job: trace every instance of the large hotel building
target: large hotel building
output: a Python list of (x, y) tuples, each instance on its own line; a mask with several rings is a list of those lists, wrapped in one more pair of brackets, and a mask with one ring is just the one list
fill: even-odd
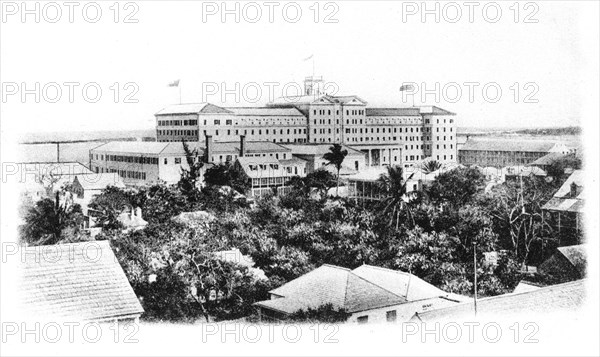
[(223, 107), (208, 103), (172, 105), (156, 113), (156, 142), (115, 142), (102, 145), (90, 151), (90, 169), (98, 173), (117, 172), (129, 186), (161, 181), (172, 183), (179, 181), (181, 167), (187, 166), (181, 140), (185, 141), (200, 152), (207, 163), (232, 162), (243, 168), (252, 182), (260, 186), (283, 185), (290, 176), (302, 176), (319, 168), (328, 166), (322, 157), (333, 143), (342, 144), (349, 153), (341, 173), (347, 177), (373, 167), (400, 165), (406, 168), (418, 165), (422, 161), (429, 158), (445, 163), (457, 163), (457, 146), (455, 114), (434, 106), (399, 108), (369, 108), (365, 100), (355, 95), (339, 96), (324, 94), (319, 90), (323, 79), (310, 77), (305, 80), (305, 90), (302, 96), (280, 97), (263, 107)]
[(308, 77), (305, 81), (305, 91), (303, 96), (281, 97), (263, 107), (222, 107), (207, 103), (172, 105), (156, 113), (156, 133), (158, 142), (191, 141), (204, 141), (206, 136), (212, 136), (215, 142), (236, 142), (242, 134), (250, 141), (269, 141), (282, 144), (343, 144), (363, 152), (368, 166), (401, 165), (408, 167), (427, 158), (432, 158), (442, 163), (457, 162), (455, 114), (434, 106), (401, 108), (369, 108), (366, 101), (356, 95), (340, 96), (321, 94), (320, 87), (323, 79)]

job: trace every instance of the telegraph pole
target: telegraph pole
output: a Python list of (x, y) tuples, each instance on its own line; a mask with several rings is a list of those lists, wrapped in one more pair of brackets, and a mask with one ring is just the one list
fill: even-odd
[(477, 239), (475, 238), (473, 242), (473, 251), (474, 257), (473, 261), (474, 265), (474, 307), (475, 317), (477, 314)]

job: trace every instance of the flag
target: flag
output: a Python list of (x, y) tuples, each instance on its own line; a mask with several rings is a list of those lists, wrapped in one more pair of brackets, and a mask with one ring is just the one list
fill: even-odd
[(179, 87), (179, 85), (180, 79), (178, 79), (168, 84), (168, 87)]
[(412, 91), (414, 90), (414, 86), (412, 84), (408, 84), (406, 85), (402, 85), (399, 90), (400, 91)]
[(313, 58), (314, 54), (311, 54), (310, 56), (302, 60), (305, 61), (309, 60)]

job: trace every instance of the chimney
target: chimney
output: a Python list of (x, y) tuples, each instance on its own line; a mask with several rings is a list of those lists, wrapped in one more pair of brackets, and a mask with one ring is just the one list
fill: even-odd
[(212, 162), (213, 150), (213, 141), (212, 136), (206, 134), (205, 139), (206, 146), (205, 151), (205, 162), (208, 163)]
[(142, 211), (140, 207), (136, 207), (135, 210), (135, 216), (140, 219), (142, 219)]
[(244, 157), (246, 153), (246, 139), (245, 135), (240, 135), (240, 142), (239, 157)]
[(573, 198), (577, 197), (578, 191), (578, 187), (576, 183), (574, 182), (572, 182), (570, 186), (570, 197)]

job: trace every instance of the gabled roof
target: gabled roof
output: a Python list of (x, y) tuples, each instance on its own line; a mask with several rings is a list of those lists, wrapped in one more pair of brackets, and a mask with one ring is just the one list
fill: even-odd
[(318, 95), (313, 95), (291, 96), (283, 96), (275, 99), (267, 105), (276, 107), (281, 106), (285, 106), (302, 105), (324, 103), (331, 104), (336, 103), (344, 105), (356, 102), (361, 105), (365, 105), (368, 103), (361, 98), (355, 95), (339, 96), (334, 96), (326, 94), (322, 94)]
[(566, 246), (557, 248), (558, 252), (560, 252), (582, 276), (586, 276), (587, 260), (586, 245), (580, 245)]
[(230, 111), (224, 108), (208, 103), (190, 103), (188, 104), (179, 104), (171, 105), (161, 110), (155, 114), (156, 116), (167, 115), (196, 114), (224, 114), (231, 113)]
[(76, 175), (74, 181), (78, 182), (84, 190), (103, 190), (109, 186), (113, 186), (121, 188), (124, 188), (125, 186), (120, 176), (116, 173), (100, 173), (96, 174)]
[[(563, 184), (550, 200), (541, 208), (545, 210), (567, 212), (583, 212), (584, 208), (584, 191), (583, 187), (585, 175), (583, 170), (575, 170)], [(576, 197), (571, 197), (571, 185), (574, 184), (582, 189), (578, 189)]]
[(336, 309), (344, 309), (349, 313), (405, 303), (406, 299), (380, 287), (359, 276), (348, 269), (330, 265), (323, 265), (318, 268), (269, 292), (282, 297), (255, 303), (260, 306), (289, 314), (310, 308), (317, 308), (326, 304), (330, 304)]
[(354, 273), (371, 282), (378, 285), (395, 294), (403, 297), (408, 301), (412, 301), (447, 295), (447, 293), (411, 274), (400, 271), (367, 265), (364, 265), (353, 270)]
[(550, 152), (557, 144), (553, 142), (545, 141), (523, 140), (515, 141), (517, 140), (479, 140), (469, 139), (458, 151), (507, 151), (530, 152)]
[(161, 153), (168, 145), (173, 144), (177, 144), (181, 147), (181, 143), (158, 142), (150, 142), (128, 141), (111, 141), (98, 146), (90, 151), (97, 151), (119, 153), (146, 154), (153, 154), (155, 155)]
[(93, 241), (89, 242), (56, 245), (49, 248), (47, 254), (42, 254), (40, 249), (35, 253), (23, 255), (21, 278), (19, 282), (20, 302), (25, 313), (34, 316), (49, 317), (75, 321), (98, 321), (129, 317), (137, 317), (144, 311), (107, 241)]
[(570, 155), (556, 152), (551, 152), (541, 157), (528, 165), (531, 166), (546, 166), (550, 165), (559, 160), (568, 156)]
[[(522, 317), (525, 314), (553, 313), (560, 311), (572, 311), (578, 308), (583, 304), (585, 297), (585, 280), (578, 280), (573, 282), (549, 286), (526, 292), (507, 294), (481, 299), (477, 303), (478, 319), (482, 316), (506, 317), (513, 315)], [(472, 302), (468, 302), (444, 308), (416, 314), (412, 319), (424, 321), (457, 321), (474, 317), (474, 307)]]

